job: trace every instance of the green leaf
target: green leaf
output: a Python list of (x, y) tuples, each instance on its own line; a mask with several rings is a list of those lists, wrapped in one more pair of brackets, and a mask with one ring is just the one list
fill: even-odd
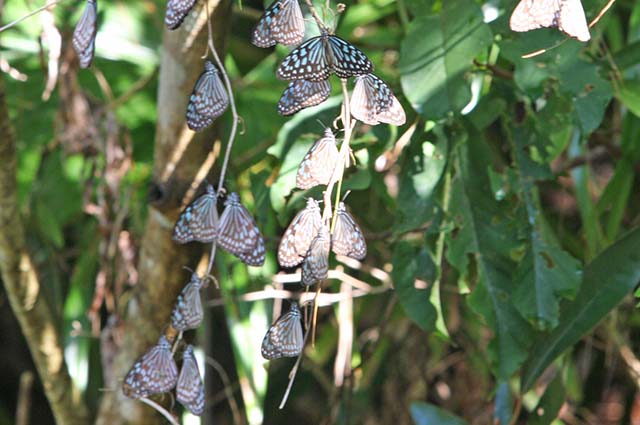
[(539, 196), (535, 181), (539, 175), (545, 176), (546, 172), (540, 173), (539, 169), (527, 154), (537, 135), (533, 132), (523, 128), (513, 128), (514, 156), (515, 164), (519, 172), (519, 181), (526, 212), (521, 222), (525, 224), (527, 236), (525, 257), (519, 262), (514, 279), (518, 283), (518, 287), (513, 295), (516, 308), (539, 329), (547, 329), (555, 327), (558, 323), (559, 307), (558, 300), (559, 296), (572, 297), (579, 286), (581, 278), (580, 263), (555, 244), (555, 238), (548, 234), (541, 211)]
[(640, 117), (640, 81), (630, 80), (632, 81), (623, 81), (620, 85), (616, 91), (616, 95), (617, 99), (631, 111), (635, 115)]
[(434, 405), (423, 402), (412, 402), (410, 407), (411, 415), (415, 424), (416, 425), (465, 425), (468, 423), (460, 418)]
[(495, 331), (495, 336), (490, 345), (490, 356), (494, 372), (498, 377), (506, 379), (514, 372), (526, 357), (531, 333), (530, 327), (514, 307), (511, 296), (516, 287), (512, 278), (516, 265), (511, 256), (518, 243), (512, 223), (514, 218), (508, 215), (508, 205), (505, 201), (501, 202), (495, 200), (492, 193), (486, 164), (491, 164), (491, 154), (480, 134), (473, 134), (469, 141), (457, 144), (456, 153), (457, 176), (454, 180), (451, 198), (451, 214), (459, 230), (448, 237), (447, 257), (450, 263), (464, 275), (469, 273), (469, 258), (475, 258), (479, 276), (479, 281), (472, 293), (469, 301), (472, 307), (485, 318), (486, 322)]
[(544, 334), (537, 339), (523, 369), (522, 380), (522, 391), (527, 391), (549, 364), (559, 355), (578, 341), (586, 334), (628, 294), (640, 280), (640, 228), (637, 228), (627, 234), (600, 254), (586, 267), (583, 283), (574, 301), (563, 306), (558, 326), (550, 333)]
[(392, 261), (393, 267), (392, 275), (399, 301), (406, 313), (422, 330), (429, 332), (435, 330), (436, 310), (429, 300), (432, 285), (427, 289), (417, 289), (415, 283), (416, 279), (420, 278), (432, 283), (435, 276), (435, 265), (424, 247), (419, 253), (409, 242), (401, 241), (395, 247)]
[(566, 393), (561, 373), (557, 373), (555, 377), (547, 387), (543, 395), (529, 417), (529, 425), (546, 425), (551, 423), (556, 417), (565, 400)]
[(492, 39), (491, 31), (483, 21), (483, 16), (479, 7), (472, 0), (449, 0), (444, 2), (441, 13), (435, 16), (421, 16), (412, 21), (401, 44), (399, 65), (403, 91), (415, 110), (425, 117), (434, 118), (441, 117), (451, 111), (458, 112), (471, 100), (470, 84), (466, 75), (472, 67), (472, 59), (489, 46)]

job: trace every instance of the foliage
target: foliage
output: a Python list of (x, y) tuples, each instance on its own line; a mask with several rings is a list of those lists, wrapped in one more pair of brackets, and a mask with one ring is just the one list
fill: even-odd
[[(216, 274), (221, 284), (221, 294), (229, 340), (221, 338), (227, 360), (237, 368), (229, 373), (248, 387), (236, 392), (251, 423), (319, 423), (323, 418), (332, 423), (490, 423), (494, 417), (506, 424), (515, 412), (530, 423), (551, 423), (560, 413), (565, 421), (604, 421), (600, 404), (619, 400), (622, 423), (638, 410), (636, 380), (627, 352), (638, 352), (639, 317), (630, 294), (640, 280), (640, 201), (638, 197), (640, 154), (640, 3), (619, 0), (591, 31), (593, 40), (583, 44), (549, 28), (522, 34), (510, 32), (508, 20), (517, 1), (431, 0), (362, 0), (346, 2), (346, 11), (336, 16), (337, 34), (361, 48), (375, 64), (376, 74), (386, 80), (407, 110), (407, 124), (401, 127), (358, 125), (351, 145), (356, 163), (346, 174), (342, 190), (351, 190), (346, 202), (364, 231), (369, 251), (363, 266), (331, 261), (368, 287), (366, 296), (354, 298), (352, 351), (345, 385), (333, 387), (333, 363), (338, 344), (340, 306), (320, 308), (316, 347), (308, 348), (286, 409), (277, 410), (291, 364), (273, 362), (267, 375), (259, 356), (259, 344), (271, 319), (271, 301), (244, 302), (240, 295), (263, 290), (279, 271), (275, 255), (278, 239), (307, 196), (320, 196), (320, 190), (294, 191), (296, 168), (313, 142), (340, 112), (341, 92), (335, 83), (330, 100), (287, 119), (278, 115), (275, 107), (286, 84), (273, 73), (288, 49), (259, 50), (250, 44), (250, 32), (263, 2), (236, 1), (226, 60), (244, 127), (232, 154), (227, 187), (240, 193), (267, 238), (267, 261), (263, 269), (247, 269), (228, 254), (217, 257)], [(40, 101), (46, 77), (40, 64), (37, 17), (3, 34), (0, 56), (29, 78), (23, 82), (5, 76), (10, 114), (18, 137), (20, 206), (29, 230), (29, 241), (67, 340), (69, 367), (95, 409), (100, 379), (99, 338), (84, 338), (99, 321), (89, 316), (101, 255), (95, 235), (99, 220), (83, 211), (85, 190), (95, 191), (91, 165), (103, 166), (105, 159), (62, 150), (60, 110), (68, 105), (57, 89), (49, 101)], [(124, 227), (137, 251), (143, 233), (153, 158), (155, 109), (164, 1), (139, 2), (102, 2), (95, 65), (107, 79), (107, 90), (97, 74), (83, 70), (77, 77), (92, 103), (105, 105), (125, 94), (136, 82), (151, 78), (113, 111), (121, 136), (131, 141), (134, 162), (112, 195), (114, 200), (129, 199)], [(55, 11), (57, 26), (69, 34), (78, 15), (65, 3)], [(8, 2), (3, 15), (5, 23), (28, 12), (21, 2)], [(588, 18), (596, 17), (604, 1), (583, 1)], [(13, 408), (0, 400), (0, 423), (8, 422)], [(340, 282), (333, 279), (323, 291), (339, 293)], [(522, 55), (550, 46), (548, 52), (525, 60)], [(286, 284), (286, 289), (299, 291), (298, 284)]]

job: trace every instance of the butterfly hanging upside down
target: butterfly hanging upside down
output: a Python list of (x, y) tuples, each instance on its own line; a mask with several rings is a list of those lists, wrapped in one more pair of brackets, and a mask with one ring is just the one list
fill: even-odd
[(581, 41), (585, 42), (590, 40), (590, 34), (586, 19), (584, 10), (580, 0), (521, 0), (515, 9), (510, 19), (510, 27), (513, 31), (520, 32), (524, 32), (541, 28), (557, 28), (566, 34)]

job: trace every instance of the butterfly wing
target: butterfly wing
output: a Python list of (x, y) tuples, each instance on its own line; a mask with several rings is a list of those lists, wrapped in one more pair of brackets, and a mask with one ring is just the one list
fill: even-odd
[(348, 42), (334, 35), (328, 35), (328, 44), (330, 52), (331, 62), (331, 68), (339, 78), (347, 78), (360, 75), (368, 74), (373, 71), (373, 64), (363, 52)]
[(296, 80), (291, 82), (283, 94), (278, 104), (278, 111), (281, 115), (286, 116), (291, 115), (305, 108), (317, 105), (325, 101), (329, 96), (331, 91), (331, 87), (328, 80), (314, 82), (303, 80)]
[(183, 354), (183, 361), (176, 387), (176, 399), (193, 414), (199, 416), (204, 412), (205, 402), (204, 387), (196, 359), (193, 352), (193, 347), (188, 344)]
[(301, 189), (309, 189), (318, 185), (324, 184), (328, 184), (338, 161), (339, 153), (336, 144), (336, 139), (331, 129), (327, 128), (323, 137), (316, 141), (305, 156), (298, 169), (296, 177), (296, 186)]
[(198, 328), (204, 316), (202, 306), (200, 292), (202, 285), (202, 280), (194, 273), (189, 283), (183, 289), (179, 295), (171, 315), (171, 321), (172, 325), (176, 330), (181, 331)]
[(78, 56), (81, 68), (87, 68), (90, 66), (94, 56), (94, 50), (97, 27), (97, 5), (95, 0), (87, 0), (87, 2), (83, 13), (74, 30), (72, 41), (72, 45)]
[(271, 24), (271, 33), (274, 39), (279, 43), (285, 45), (297, 45), (303, 40), (305, 32), (304, 18), (298, 2), (298, 0), (275, 0), (282, 2), (282, 7), (279, 13), (274, 14)]
[(180, 244), (193, 241), (197, 241), (205, 243), (211, 242), (217, 237), (218, 221), (218, 215), (216, 207), (216, 196), (213, 187), (209, 185), (206, 192), (189, 204), (181, 214), (174, 228), (173, 239)]
[(376, 115), (376, 119), (380, 122), (398, 126), (404, 125), (406, 121), (406, 117), (405, 112), (402, 106), (395, 96), (392, 93), (392, 104), (387, 110), (383, 111)]
[(259, 235), (256, 245), (249, 251), (245, 253), (241, 253), (237, 255), (239, 259), (249, 266), (258, 267), (262, 266), (264, 264), (266, 251), (262, 235)]
[(196, 112), (201, 115), (213, 118), (214, 119), (220, 116), (228, 108), (229, 101), (227, 93), (219, 76), (218, 71), (210, 61), (205, 61), (205, 70), (198, 80), (191, 96), (190, 101), (194, 104)]
[(168, 29), (174, 30), (180, 27), (185, 18), (189, 13), (192, 9), (196, 2), (196, 0), (168, 0), (167, 5), (165, 16), (165, 23)]
[(325, 36), (321, 35), (308, 40), (290, 52), (285, 58), (277, 70), (277, 78), (288, 81), (297, 80), (320, 81), (328, 79), (331, 72), (327, 58), (327, 52), (326, 45), (324, 41)]
[(127, 397), (134, 398), (139, 398), (154, 394), (168, 392), (176, 385), (178, 375), (178, 371), (171, 350), (171, 345), (165, 337), (161, 336), (157, 344), (151, 348), (137, 361), (134, 364), (126, 376), (123, 383), (123, 392)]
[(313, 240), (310, 245), (309, 250), (302, 264), (302, 284), (309, 286), (314, 284), (328, 277), (330, 243), (330, 236), (327, 226), (322, 226), (318, 234)]
[(579, 40), (585, 42), (590, 40), (590, 34), (583, 7), (580, 0), (563, 0), (560, 5), (560, 15), (558, 21), (558, 28), (568, 35)]
[(360, 228), (347, 210), (343, 202), (339, 203), (336, 223), (332, 237), (331, 244), (332, 249), (335, 254), (347, 256), (358, 260), (362, 260), (366, 257), (367, 251), (366, 241)]
[(512, 13), (510, 20), (510, 27), (513, 31), (520, 32), (524, 32), (540, 28), (547, 28), (557, 26), (559, 11), (560, 13), (560, 3), (564, 0), (521, 0)]
[(278, 262), (283, 267), (294, 267), (302, 262), (312, 240), (317, 234), (322, 222), (318, 202), (311, 198), (308, 198), (306, 207), (296, 215), (287, 228), (281, 240), (278, 251)]
[(301, 317), (297, 304), (292, 303), (290, 311), (281, 316), (268, 330), (262, 342), (261, 351), (262, 356), (266, 359), (271, 360), (283, 357), (296, 357), (302, 352), (304, 341), (304, 337), (300, 319)]
[(219, 235), (218, 242), (222, 248), (235, 255), (244, 254), (253, 251), (253, 248), (257, 245), (258, 239), (261, 235), (253, 218), (246, 208), (241, 203), (237, 193), (231, 193), (225, 203), (225, 208), (220, 218)]

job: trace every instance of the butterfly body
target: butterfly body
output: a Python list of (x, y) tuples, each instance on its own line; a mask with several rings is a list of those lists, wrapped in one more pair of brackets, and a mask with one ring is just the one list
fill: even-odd
[(301, 322), (301, 315), (297, 304), (293, 302), (290, 310), (279, 318), (276, 322), (271, 325), (262, 341), (261, 353), (264, 358), (270, 360), (286, 357), (297, 357), (302, 351), (304, 343), (304, 337)]
[(195, 131), (199, 131), (207, 127), (213, 123), (215, 119), (222, 115), (229, 105), (229, 98), (221, 80), (217, 68), (209, 61), (205, 61), (205, 69), (198, 79), (189, 100), (186, 116), (189, 128)]
[(72, 45), (78, 56), (81, 68), (88, 68), (91, 64), (94, 56), (95, 40), (97, 29), (97, 0), (88, 0), (83, 13), (74, 30), (72, 41)]
[(183, 331), (197, 328), (200, 324), (204, 316), (201, 301), (200, 290), (203, 285), (202, 281), (196, 273), (193, 273), (190, 281), (183, 289), (179, 295), (175, 306), (172, 312), (171, 317), (172, 326), (179, 331)]
[(328, 184), (337, 165), (339, 158), (339, 154), (335, 137), (331, 129), (327, 128), (322, 138), (315, 142), (303, 159), (298, 169), (296, 177), (296, 186), (301, 189), (309, 189), (318, 185), (324, 185)]
[(331, 239), (327, 225), (323, 225), (316, 236), (311, 243), (308, 251), (302, 264), (302, 284), (308, 286), (312, 285), (325, 279), (328, 277), (329, 261), (329, 254), (331, 243)]
[(178, 376), (178, 371), (171, 350), (171, 345), (164, 335), (159, 339), (157, 344), (149, 349), (141, 358), (136, 361), (127, 374), (123, 383), (123, 392), (127, 397), (134, 398), (146, 397), (153, 394), (162, 393), (170, 391), (176, 384)]
[(207, 185), (206, 192), (189, 204), (181, 214), (174, 228), (173, 239), (177, 242), (182, 244), (193, 241), (208, 243), (216, 239), (218, 231), (218, 226), (217, 197), (213, 186)]
[(305, 108), (317, 105), (325, 101), (329, 97), (331, 90), (331, 84), (326, 80), (315, 82), (304, 80), (296, 80), (291, 82), (281, 97), (278, 104), (278, 111), (280, 115), (287, 116), (291, 115)]
[(192, 9), (196, 2), (196, 0), (168, 0), (166, 9), (165, 18), (165, 24), (169, 30), (173, 30), (178, 29), (186, 17)]
[(322, 219), (318, 202), (311, 198), (308, 198), (306, 207), (296, 215), (287, 228), (281, 240), (278, 251), (278, 262), (283, 267), (294, 267), (302, 262), (308, 250), (312, 240), (314, 239), (322, 225)]
[(334, 254), (347, 256), (358, 260), (362, 260), (366, 257), (367, 251), (366, 241), (360, 228), (346, 209), (344, 202), (340, 202), (338, 206), (336, 223), (332, 237), (331, 246)]
[(373, 69), (373, 65), (366, 55), (356, 47), (339, 37), (324, 32), (319, 36), (309, 39), (292, 51), (283, 61), (277, 71), (277, 77), (283, 80), (297, 80), (320, 81), (328, 79), (331, 73), (335, 73), (340, 79), (370, 73)]
[(516, 7), (510, 18), (510, 27), (513, 31), (520, 32), (524, 32), (540, 28), (557, 28), (568, 35), (581, 41), (585, 42), (590, 40), (590, 34), (583, 7), (580, 0), (521, 0)]
[(252, 35), (252, 43), (257, 46), (265, 48), (270, 47), (278, 43), (285, 45), (297, 45), (302, 41), (305, 31), (304, 18), (298, 2), (298, 0), (275, 0), (265, 11), (255, 28)]
[(199, 416), (204, 412), (205, 400), (204, 387), (196, 359), (193, 352), (193, 346), (187, 345), (183, 354), (183, 361), (176, 387), (176, 399), (193, 414)]

